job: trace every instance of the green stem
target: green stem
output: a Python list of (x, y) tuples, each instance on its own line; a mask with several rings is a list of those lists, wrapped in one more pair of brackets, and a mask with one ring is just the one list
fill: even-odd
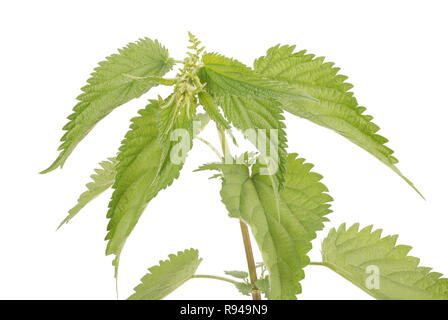
[[(247, 224), (240, 220), (240, 224), (247, 261), (250, 279), (250, 281), (254, 288), (252, 291), (252, 300), (261, 300), (261, 295), (257, 288), (255, 284), (257, 280), (257, 274), (256, 267), (253, 255), (249, 231)], [(222, 151), (224, 155), (224, 160), (232, 158), (225, 134), (224, 130), (218, 127), (217, 128), (220, 138), (221, 143)]]
[(314, 265), (323, 266), (327, 266), (322, 262), (310, 262), (309, 265)]
[(200, 137), (196, 137), (198, 140), (202, 142), (210, 148), (219, 158), (220, 159), (224, 158), (223, 157), (220, 153), (215, 147), (215, 146), (205, 139), (204, 139)]
[(221, 144), (222, 152), (225, 158), (226, 159), (231, 158), (230, 149), (228, 144), (227, 141), (224, 130), (223, 130), (217, 126), (217, 128), (219, 135)]
[(235, 285), (239, 283), (238, 282), (231, 279), (219, 276), (209, 275), (194, 275), (190, 278), (204, 278), (218, 280), (227, 282), (231, 283)]
[(256, 267), (254, 259), (253, 254), (250, 238), (250, 236), (247, 224), (240, 220), (240, 224), (243, 240), (246, 256), (251, 284), (254, 286), (254, 290), (252, 292), (252, 299), (255, 300), (261, 300), (261, 296), (260, 293), (256, 287), (255, 284), (257, 280), (257, 276)]

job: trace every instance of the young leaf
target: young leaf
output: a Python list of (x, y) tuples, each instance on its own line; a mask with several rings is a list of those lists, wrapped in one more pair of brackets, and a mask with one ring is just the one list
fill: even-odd
[(152, 267), (148, 269), (149, 272), (141, 280), (141, 282), (138, 286), (134, 288), (135, 293), (128, 298), (130, 300), (161, 300), (190, 279), (195, 273), (202, 260), (198, 255), (198, 251), (194, 249), (190, 249), (182, 252), (178, 252), (177, 255), (169, 255), (169, 260), (161, 261), (159, 265)]
[(381, 238), (382, 229), (372, 231), (372, 225), (358, 231), (360, 224), (355, 224), (347, 229), (344, 223), (337, 229), (331, 229), (327, 237), (322, 244), (322, 254), (323, 264), (353, 283), (377, 299), (404, 299), (408, 300), (439, 299), (448, 299), (448, 278), (441, 278), (441, 273), (431, 272), (431, 268), (419, 266), (419, 259), (408, 255), (412, 247), (403, 245), (396, 245), (398, 236), (388, 236)]
[(93, 181), (86, 184), (87, 190), (81, 194), (76, 205), (70, 210), (68, 216), (62, 221), (58, 227), (58, 229), (64, 224), (69, 222), (82, 208), (99, 195), (105, 191), (112, 186), (115, 180), (116, 172), (116, 168), (117, 162), (116, 158), (110, 158), (106, 161), (100, 162), (101, 169), (95, 169), (95, 174), (91, 175)]
[(323, 57), (316, 57), (303, 51), (293, 53), (295, 46), (276, 46), (268, 49), (267, 55), (256, 60), (253, 66), (256, 72), (268, 78), (287, 82), (291, 85), (297, 86), (307, 94), (317, 99), (313, 100), (299, 100), (281, 99), (282, 107), (289, 112), (335, 131), (367, 151), (389, 167), (405, 180), (411, 187), (415, 188), (411, 181), (404, 177), (395, 165), (399, 161), (392, 155), (393, 151), (384, 144), (389, 140), (377, 134), (379, 127), (372, 122), (373, 116), (363, 114), (366, 109), (360, 106), (350, 90), (353, 86), (345, 81), (348, 77), (338, 74), (339, 68), (333, 67), (333, 63), (325, 62)]
[(224, 271), (224, 273), (233, 277), (240, 279), (245, 279), (249, 276), (247, 272), (243, 271)]
[(260, 291), (260, 292), (264, 294), (266, 298), (270, 300), (270, 291), (269, 280), (269, 276), (264, 277), (264, 278), (257, 280), (255, 284), (256, 286)]
[(260, 175), (258, 165), (254, 166), (250, 176), (248, 166), (242, 165), (221, 164), (207, 165), (201, 169), (220, 169), (224, 174), (221, 193), (222, 200), (232, 217), (241, 219), (249, 225), (261, 252), (270, 276), (270, 298), (275, 299), (295, 299), (297, 294), (301, 292), (299, 281), (304, 278), (303, 268), (310, 262), (306, 254), (311, 248), (311, 242), (316, 236), (316, 231), (321, 230), (327, 214), (331, 212), (328, 202), (333, 199), (326, 193), (327, 189), (320, 181), (322, 177), (318, 174), (310, 171), (313, 165), (304, 163), (304, 159), (298, 159), (296, 154), (289, 154), (284, 187), (280, 192), (280, 217), (278, 215), (270, 178)]
[(253, 289), (253, 285), (251, 283), (239, 282), (240, 283), (235, 283), (235, 287), (237, 288), (239, 292), (246, 296), (250, 296), (251, 293)]
[[(160, 111), (160, 101), (152, 100), (147, 107), (139, 112), (140, 116), (132, 120), (131, 128), (122, 143), (118, 157), (117, 176), (113, 187), (114, 189), (107, 216), (110, 220), (106, 240), (109, 240), (106, 251), (107, 255), (112, 254), (117, 255), (113, 263), (117, 272), (120, 254), (127, 238), (135, 226), (149, 201), (157, 195), (159, 191), (169, 186), (178, 176), (183, 165), (183, 161), (173, 161), (169, 159), (172, 143), (167, 151), (160, 143), (157, 116)], [(191, 140), (182, 143), (190, 142), (187, 152), (191, 146)]]
[(50, 167), (41, 173), (45, 173), (62, 166), (76, 146), (92, 129), (98, 122), (119, 106), (131, 100), (140, 96), (158, 83), (153, 81), (142, 81), (129, 76), (141, 77), (154, 76), (162, 76), (172, 68), (174, 60), (168, 57), (168, 52), (159, 42), (146, 38), (129, 44), (118, 53), (107, 57), (105, 61), (100, 62), (92, 76), (87, 82), (88, 84), (82, 88), (83, 93), (77, 97), (78, 103), (74, 108), (72, 114), (68, 117), (70, 121), (62, 128), (66, 131), (61, 139), (62, 143), (59, 148), (60, 154)]

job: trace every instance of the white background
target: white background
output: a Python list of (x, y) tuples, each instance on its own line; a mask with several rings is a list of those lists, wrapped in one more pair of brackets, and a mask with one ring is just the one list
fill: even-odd
[[(360, 104), (365, 105), (400, 160), (399, 167), (419, 187), (426, 197), (425, 202), (393, 172), (367, 153), (335, 133), (293, 116), (287, 116), (289, 151), (298, 153), (314, 164), (335, 199), (330, 222), (313, 243), (312, 260), (319, 260), (320, 243), (329, 229), (344, 222), (382, 227), (386, 234), (400, 234), (399, 243), (413, 245), (412, 254), (421, 258), (422, 264), (448, 275), (448, 261), (446, 253), (448, 216), (446, 202), (448, 173), (447, 132), (447, 63), (448, 49), (446, 38), (448, 26), (446, 1), (108, 1), (2, 1), (0, 5), (0, 67), (1, 101), (0, 124), (1, 147), (0, 168), (0, 299), (115, 299), (112, 256), (105, 257), (106, 210), (111, 191), (107, 192), (86, 207), (72, 222), (56, 232), (56, 227), (82, 191), (97, 162), (114, 155), (130, 122), (148, 98), (167, 91), (158, 88), (118, 109), (98, 125), (73, 153), (64, 168), (43, 176), (37, 174), (54, 160), (64, 124), (83, 85), (97, 62), (129, 42), (145, 36), (159, 39), (169, 50), (172, 57), (182, 60), (186, 47), (188, 30), (197, 35), (209, 51), (217, 51), (251, 65), (254, 59), (277, 43), (292, 44), (335, 62), (349, 78)], [(199, 269), (200, 273), (222, 274), (222, 270), (245, 269), (246, 265), (238, 222), (229, 218), (220, 200), (218, 181), (207, 180), (210, 173), (195, 174), (191, 171), (203, 162), (214, 160), (214, 154), (197, 142), (178, 181), (152, 201), (126, 244), (120, 266), (120, 298), (126, 298), (147, 269), (171, 253), (191, 247), (198, 249), (204, 260)], [(301, 299), (370, 299), (366, 294), (329, 270), (307, 266)], [(211, 280), (194, 279), (170, 295), (170, 299), (229, 299), (242, 298), (231, 285)], [(215, 140), (215, 132), (209, 127), (204, 134)]]

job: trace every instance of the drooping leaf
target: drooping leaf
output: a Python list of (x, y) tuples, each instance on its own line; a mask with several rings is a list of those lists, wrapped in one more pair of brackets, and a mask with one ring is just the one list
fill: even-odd
[(323, 264), (330, 268), (356, 285), (377, 299), (404, 299), (408, 300), (437, 299), (448, 299), (448, 278), (441, 278), (442, 274), (435, 272), (431, 272), (431, 268), (419, 266), (419, 259), (408, 255), (412, 247), (403, 245), (396, 245), (398, 235), (381, 237), (382, 229), (372, 231), (372, 225), (359, 231), (359, 224), (355, 224), (347, 229), (344, 223), (337, 229), (331, 229), (327, 237), (322, 244), (322, 252)]
[(196, 113), (195, 120), (193, 121), (198, 121), (198, 122), (200, 125), (200, 131), (202, 131), (208, 124), (210, 120), (210, 118), (207, 113), (198, 113), (197, 115)]
[(174, 60), (168, 57), (168, 52), (159, 42), (146, 38), (129, 44), (118, 53), (107, 57), (105, 61), (100, 62), (95, 71), (82, 89), (83, 93), (77, 97), (78, 102), (69, 118), (70, 121), (62, 128), (66, 131), (61, 139), (60, 154), (50, 167), (41, 173), (45, 173), (62, 166), (75, 147), (92, 129), (98, 122), (119, 106), (131, 100), (140, 96), (158, 83), (154, 81), (141, 81), (132, 77), (162, 76), (172, 68)]
[[(169, 144), (168, 150), (161, 146), (159, 136), (158, 115), (161, 101), (153, 100), (148, 106), (139, 112), (140, 116), (133, 119), (130, 130), (122, 143), (118, 157), (117, 176), (113, 187), (114, 189), (107, 216), (110, 220), (108, 227), (106, 255), (114, 254), (116, 257), (113, 263), (117, 272), (120, 254), (127, 238), (135, 226), (149, 201), (157, 195), (159, 191), (167, 187), (178, 177), (183, 164), (184, 157), (175, 158), (180, 151), (188, 151), (191, 147), (191, 135), (177, 144)], [(186, 146), (188, 150), (177, 150), (177, 146)]]
[(271, 180), (266, 176), (259, 174), (259, 164), (254, 165), (250, 175), (248, 166), (235, 164), (220, 164), (208, 165), (208, 169), (220, 169), (224, 175), (221, 193), (222, 199), (231, 217), (238, 218), (247, 223), (250, 227), (260, 250), (269, 273), (270, 285), (270, 298), (275, 299), (295, 299), (297, 294), (301, 292), (299, 281), (304, 278), (303, 268), (310, 262), (307, 253), (311, 248), (311, 242), (316, 236), (316, 232), (322, 229), (325, 217), (330, 211), (328, 202), (333, 199), (326, 193), (327, 189), (320, 181), (322, 177), (318, 174), (311, 171), (312, 165), (305, 162), (294, 154), (289, 154), (284, 187), (280, 192), (280, 215), (278, 215)]
[(116, 158), (110, 158), (106, 161), (100, 162), (101, 169), (95, 169), (95, 174), (91, 175), (92, 182), (89, 182), (86, 186), (87, 190), (81, 194), (76, 205), (70, 210), (68, 215), (59, 225), (58, 229), (64, 224), (69, 222), (74, 216), (92, 200), (112, 186), (115, 180), (116, 172), (116, 168), (117, 162)]
[(233, 277), (240, 279), (245, 279), (249, 276), (247, 272), (243, 271), (224, 271), (224, 273)]
[(380, 128), (372, 120), (372, 116), (364, 114), (365, 107), (360, 106), (350, 90), (353, 86), (346, 82), (347, 77), (339, 74), (339, 68), (334, 67), (333, 63), (325, 62), (323, 57), (316, 57), (312, 54), (307, 54), (305, 50), (294, 53), (295, 46), (282, 46), (278, 45), (269, 49), (266, 55), (256, 60), (254, 64), (254, 70), (261, 75), (273, 79), (287, 82), (291, 85), (297, 86), (307, 94), (315, 98), (317, 100), (301, 100), (281, 99), (282, 107), (289, 112), (337, 132), (370, 153), (393, 170), (415, 189), (414, 185), (396, 168), (397, 159), (393, 155), (393, 151), (384, 144), (389, 141), (377, 133)]
[(287, 141), (285, 127), (283, 120), (282, 111), (279, 107), (279, 103), (272, 99), (235, 96), (229, 95), (216, 97), (217, 102), (223, 109), (225, 115), (234, 126), (242, 131), (247, 139), (256, 146), (264, 160), (264, 168), (268, 171), (274, 180), (275, 190), (282, 188), (284, 180), (285, 169), (287, 154), (286, 150), (287, 146)]
[(203, 91), (198, 93), (199, 102), (200, 102), (204, 109), (213, 121), (217, 124), (220, 129), (226, 130), (230, 129), (230, 125), (226, 119), (222, 116), (218, 108), (213, 99), (207, 92)]
[(161, 261), (159, 265), (154, 266), (148, 269), (149, 272), (141, 279), (141, 283), (136, 287), (134, 289), (136, 292), (127, 299), (132, 300), (161, 300), (190, 279), (195, 273), (203, 258), (199, 258), (198, 251), (194, 249), (190, 249), (182, 252), (178, 252), (177, 255), (169, 255), (169, 260)]
[(238, 61), (215, 54), (205, 54), (203, 58), (204, 67), (199, 72), (201, 81), (207, 84), (205, 88), (222, 108), (225, 116), (233, 125), (244, 133), (247, 139), (255, 145), (261, 154), (265, 164), (265, 168), (271, 172), (275, 193), (282, 188), (284, 180), (284, 168), (286, 161), (286, 153), (287, 141), (283, 121), (282, 110), (275, 99), (308, 100), (313, 100), (301, 90), (283, 81), (270, 80), (261, 76), (248, 67)]

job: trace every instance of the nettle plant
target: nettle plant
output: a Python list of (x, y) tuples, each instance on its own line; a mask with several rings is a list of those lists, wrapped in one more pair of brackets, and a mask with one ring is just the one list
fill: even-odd
[[(226, 271), (226, 276), (196, 274), (201, 259), (197, 250), (190, 249), (170, 255), (168, 260), (150, 268), (129, 299), (161, 299), (192, 278), (208, 278), (226, 281), (234, 285), (240, 292), (257, 300), (263, 295), (269, 299), (296, 299), (301, 290), (300, 282), (304, 277), (304, 268), (311, 264), (328, 267), (377, 299), (448, 299), (448, 280), (429, 268), (419, 266), (419, 259), (408, 255), (411, 247), (396, 244), (397, 236), (381, 237), (381, 230), (373, 230), (372, 225), (360, 230), (358, 224), (348, 227), (344, 224), (337, 229), (331, 229), (322, 244), (322, 262), (310, 262), (308, 255), (317, 231), (322, 230), (329, 214), (332, 199), (319, 174), (312, 171), (312, 165), (294, 153), (288, 153), (283, 113), (285, 111), (337, 132), (368, 152), (390, 168), (418, 192), (411, 182), (397, 169), (393, 151), (385, 145), (388, 140), (377, 134), (378, 127), (350, 91), (352, 86), (333, 64), (305, 51), (295, 52), (295, 46), (274, 46), (254, 62), (253, 68), (216, 53), (205, 53), (198, 40), (190, 34), (190, 45), (185, 60), (173, 60), (160, 42), (145, 38), (130, 44), (101, 62), (78, 97), (79, 101), (65, 126), (59, 156), (44, 173), (62, 166), (77, 145), (97, 123), (116, 108), (141, 95), (157, 85), (173, 86), (172, 95), (154, 99), (134, 118), (116, 156), (100, 163), (85, 191), (60, 225), (67, 223), (89, 202), (110, 187), (114, 190), (109, 204), (106, 255), (115, 255), (113, 262), (117, 278), (120, 255), (127, 239), (150, 201), (177, 178), (194, 140), (202, 141), (219, 156), (216, 162), (202, 165), (198, 170), (216, 170), (212, 177), (222, 180), (221, 198), (231, 217), (239, 219), (249, 271)], [(258, 151), (232, 155), (229, 145), (238, 143), (231, 130), (239, 129)], [(214, 121), (221, 146), (217, 147), (198, 135), (210, 121)], [(264, 262), (255, 264), (250, 237), (250, 230), (257, 244)], [(175, 78), (163, 78), (176, 64), (180, 65)]]

